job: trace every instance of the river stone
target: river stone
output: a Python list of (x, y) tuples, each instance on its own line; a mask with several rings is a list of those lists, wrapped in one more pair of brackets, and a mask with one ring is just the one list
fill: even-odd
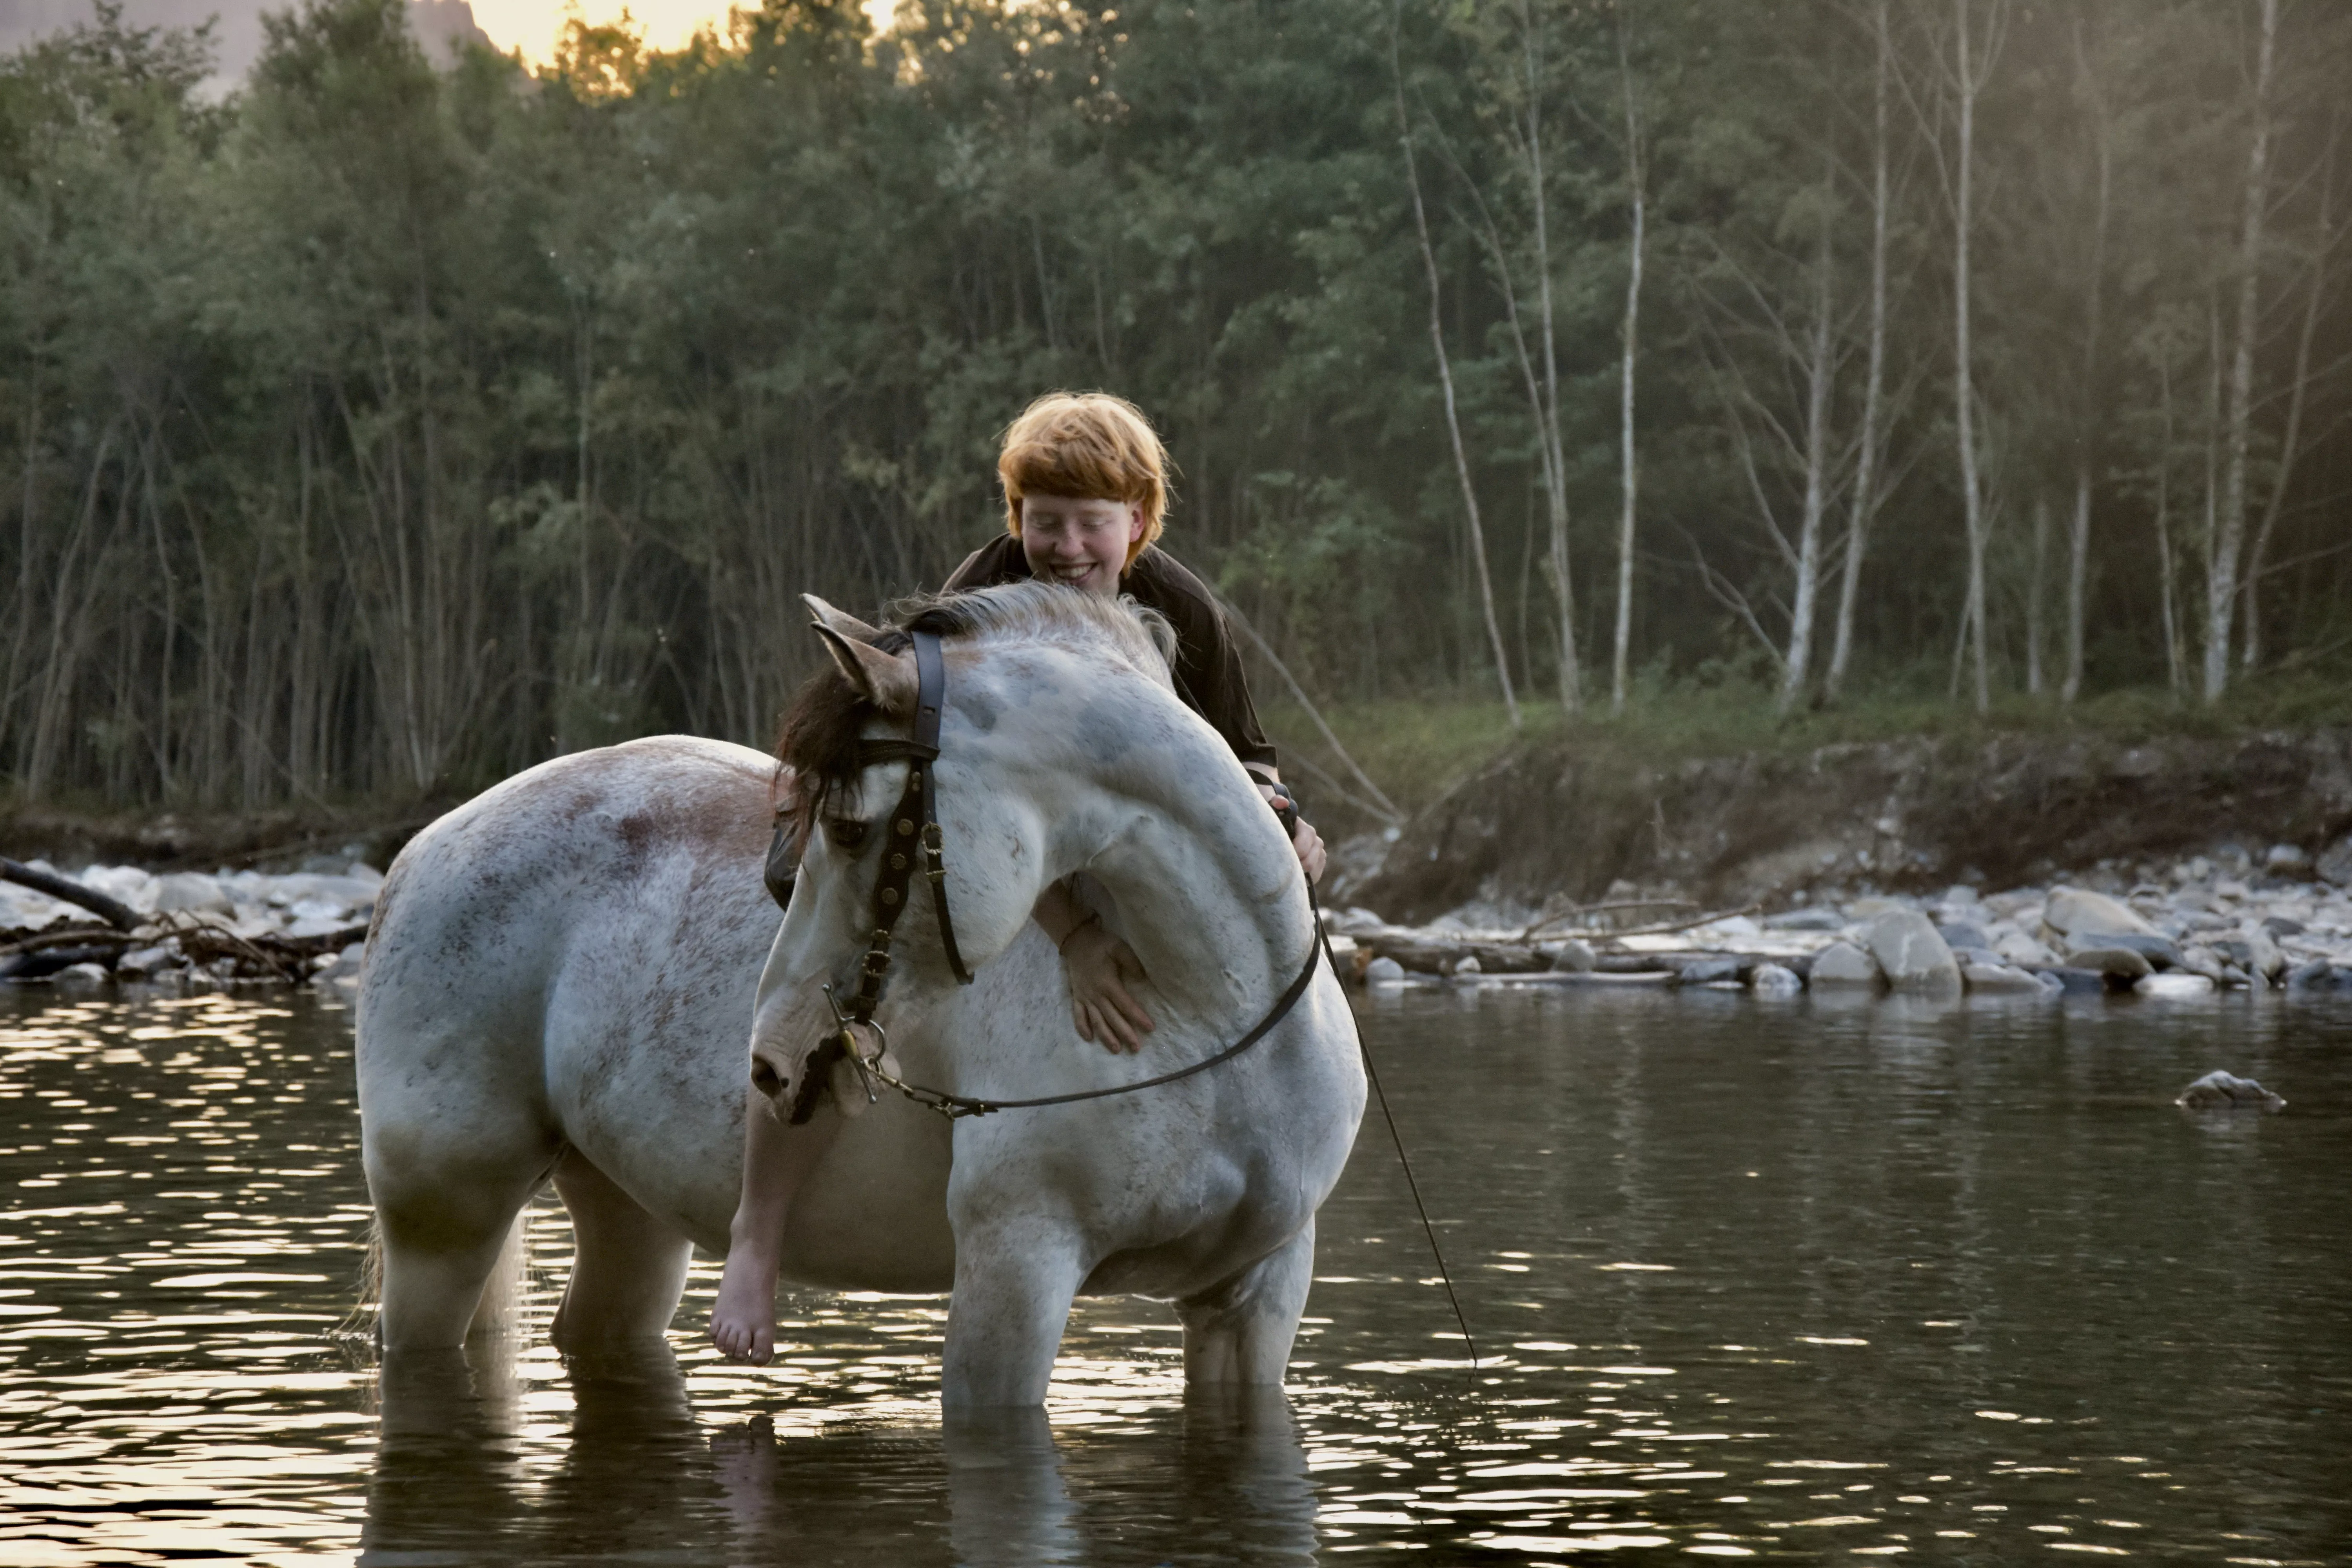
[(2249, 952), (2245, 965), (2249, 972), (2273, 981), (2287, 964), (2286, 956), (2269, 931), (2263, 926), (2248, 927), (2245, 941)]
[(2003, 964), (1990, 965), (1975, 963), (1962, 964), (1961, 973), (1968, 991), (1970, 994), (2042, 994), (2045, 989), (2042, 980), (2026, 971)]
[(1380, 956), (1370, 960), (1364, 969), (1363, 977), (1366, 983), (1371, 984), (1401, 984), (1406, 975), (1402, 964), (1392, 958)]
[(1677, 975), (1677, 983), (1684, 985), (1701, 985), (1738, 980), (1741, 965), (1740, 960), (1729, 957), (1710, 957), (1695, 960), (1681, 966)]
[(117, 961), (116, 972), (120, 976), (135, 979), (142, 979), (174, 966), (182, 961), (176, 946), (155, 945), (130, 950)]
[(1459, 976), (1475, 976), (1484, 973), (1481, 963), (1475, 954), (1462, 957), (1451, 969), (1450, 973)]
[(1877, 916), (1864, 934), (1870, 952), (1894, 989), (1954, 994), (1961, 989), (1961, 974), (1948, 947), (1927, 918), (1914, 910), (1895, 909)]
[(1813, 956), (1808, 978), (1811, 985), (1816, 988), (1878, 988), (1882, 979), (1878, 965), (1868, 952), (1851, 942), (1838, 941)]
[(1764, 963), (1757, 965), (1751, 973), (1749, 979), (1750, 989), (1759, 997), (1783, 998), (1797, 995), (1803, 988), (1803, 982), (1794, 972), (1777, 963)]
[(2310, 858), (2299, 846), (2282, 843), (2270, 846), (2263, 858), (2264, 868), (2274, 876), (2290, 877), (2306, 870), (2310, 865)]
[(2203, 976), (2217, 983), (2223, 977), (2222, 955), (2214, 949), (2201, 945), (2192, 945), (2181, 952), (2177, 968), (2189, 973)]
[(2180, 951), (2173, 941), (2162, 935), (2127, 930), (2112, 930), (2074, 933), (2068, 936), (2064, 944), (2070, 952), (2078, 952), (2085, 950), (2120, 948), (2137, 952), (2158, 969), (2179, 966), (2181, 963)]
[(1549, 951), (1550, 970), (1559, 973), (1591, 973), (1597, 965), (1597, 956), (1590, 945), (1580, 940), (1572, 938), (1538, 949), (1539, 953)]
[(2057, 966), (2057, 955), (2042, 942), (2021, 932), (2011, 932), (1998, 939), (1993, 945), (1993, 951), (2003, 961), (2022, 968), (2032, 969)]
[(1967, 921), (1937, 921), (1936, 931), (1956, 953), (1961, 949), (1991, 950), (1991, 943), (1984, 930), (1975, 923)]
[(2136, 981), (2154, 973), (2153, 966), (2144, 955), (2129, 948), (2115, 947), (2097, 947), (2076, 950), (2070, 954), (2071, 967), (2094, 970), (2113, 977)]
[(2282, 1110), (2287, 1102), (2255, 1080), (2240, 1078), (2219, 1069), (2204, 1076), (2189, 1086), (2174, 1103), (2189, 1110), (2251, 1110), (2272, 1113)]
[(2151, 924), (2123, 902), (2103, 894), (2068, 887), (2056, 887), (2051, 891), (2043, 913), (2044, 924), (2066, 938), (2094, 932), (2135, 932), (2148, 935), (2160, 935)]
[(1762, 923), (1767, 930), (1824, 932), (1842, 931), (1848, 922), (1838, 910), (1827, 908), (1811, 907), (1793, 910), (1766, 917)]
[(158, 912), (180, 911), (217, 913), (228, 916), (236, 911), (233, 903), (215, 878), (197, 873), (177, 873), (159, 878), (154, 907)]
[(2069, 966), (2057, 966), (2035, 972), (2045, 980), (2054, 983), (2062, 992), (2072, 994), (2103, 994), (2107, 988), (2107, 977), (2098, 970)]
[(2307, 928), (2300, 921), (2285, 916), (2273, 915), (2265, 918), (2261, 923), (2261, 929), (2274, 938), (2304, 934)]
[(2347, 834), (2317, 858), (2314, 868), (2320, 879), (2339, 888), (2352, 888), (2352, 834)]
[(2143, 931), (2083, 931), (2067, 939), (2065, 944), (2070, 952), (2082, 952), (2084, 947), (2126, 947), (2159, 969), (2177, 969), (2180, 964), (2180, 946), (2168, 936), (2150, 936)]
[(2290, 968), (2284, 978), (2285, 988), (2291, 991), (2326, 989), (2330, 984), (2332, 966), (2326, 959), (2315, 959)]
[(2217, 990), (2217, 982), (2203, 975), (2180, 971), (2162, 974), (2151, 973), (2136, 981), (2132, 989), (2139, 995), (2165, 999), (2185, 999), (2212, 994)]

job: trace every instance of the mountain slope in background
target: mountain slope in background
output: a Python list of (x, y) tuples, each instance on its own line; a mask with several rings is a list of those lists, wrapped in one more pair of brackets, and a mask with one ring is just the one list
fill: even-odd
[[(289, 9), (294, 0), (121, 0), (122, 19), (127, 26), (192, 28), (217, 16), (214, 38), (216, 68), (213, 84), (222, 92), (240, 82), (261, 50), (261, 13)], [(0, 0), (0, 53), (11, 53), (40, 38), (94, 18), (92, 0)], [(407, 0), (409, 27), (434, 60), (445, 59), (463, 41), (496, 47), (476, 21), (469, 0)]]

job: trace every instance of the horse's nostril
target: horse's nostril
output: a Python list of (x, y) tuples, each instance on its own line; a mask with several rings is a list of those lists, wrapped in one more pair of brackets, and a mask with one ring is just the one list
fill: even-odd
[(755, 1057), (751, 1070), (751, 1081), (756, 1090), (772, 1099), (780, 1093), (784, 1086), (783, 1079), (767, 1059)]

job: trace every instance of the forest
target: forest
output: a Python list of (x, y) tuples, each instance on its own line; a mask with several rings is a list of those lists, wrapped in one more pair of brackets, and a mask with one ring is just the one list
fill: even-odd
[(887, 30), (836, 0), (771, 0), (677, 54), (648, 53), (626, 25), (573, 24), (546, 68), (478, 47), (427, 58), (397, 0), (310, 0), (269, 20), (262, 57), (236, 91), (208, 94), (205, 34), (128, 27), (112, 10), (0, 60), (0, 789), (19, 798), (220, 806), (449, 795), (563, 752), (671, 729), (762, 744), (816, 653), (797, 595), (813, 590), (862, 614), (938, 581), (999, 527), (994, 437), (1034, 394), (1059, 386), (1121, 392), (1160, 425), (1180, 469), (1166, 544), (1213, 583), (1267, 657), (1318, 701), (1486, 700), (1589, 721), (1704, 687), (1793, 712), (1904, 690), (1969, 710), (2145, 687), (2208, 710), (2266, 679), (2352, 664), (2352, 311), (2346, 310), (2352, 8), (2306, 0), (903, 0)]

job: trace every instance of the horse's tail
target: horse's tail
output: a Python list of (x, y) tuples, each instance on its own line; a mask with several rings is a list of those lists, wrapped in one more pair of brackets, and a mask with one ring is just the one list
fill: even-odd
[(523, 1307), (528, 1279), (528, 1226), (531, 1205), (528, 1198), (514, 1216), (469, 1325), (467, 1337), (518, 1335), (524, 1331)]
[(373, 1346), (379, 1342), (376, 1315), (382, 1294), (383, 1254), (380, 1216), (372, 1214), (359, 1273), (357, 1298), (330, 1337), (343, 1342), (363, 1342)]

